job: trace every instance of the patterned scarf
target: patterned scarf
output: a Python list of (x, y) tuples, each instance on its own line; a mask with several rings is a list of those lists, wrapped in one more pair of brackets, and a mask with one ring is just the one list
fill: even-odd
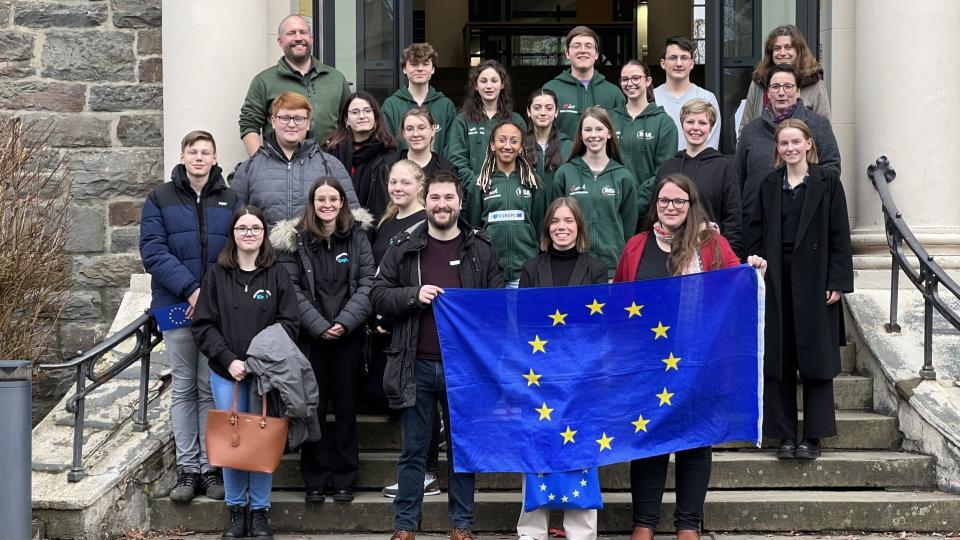
[[(675, 233), (666, 231), (658, 221), (654, 223), (653, 227), (654, 233), (656, 238), (662, 241), (666, 244), (672, 246), (672, 242), (675, 236)], [(702, 272), (703, 268), (700, 253), (696, 252), (694, 257), (692, 257), (685, 270), (682, 275), (698, 273)]]

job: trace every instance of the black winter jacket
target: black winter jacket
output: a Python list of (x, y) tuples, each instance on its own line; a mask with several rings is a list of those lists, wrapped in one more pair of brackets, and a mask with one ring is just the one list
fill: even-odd
[[(426, 246), (428, 223), (423, 223), (411, 232), (398, 235), (384, 256), (371, 292), (371, 299), (376, 313), (393, 318), (393, 330), (390, 347), (385, 352), (387, 360), (383, 381), (383, 387), (391, 408), (400, 409), (414, 405), (416, 396), (416, 382), (414, 378), (420, 311), (433, 307), (420, 305), (418, 298), (420, 287), (420, 251)], [(462, 288), (503, 288), (505, 283), (492, 240), (483, 229), (475, 229), (461, 219), (458, 225), (463, 234), (461, 262), (459, 266)]]
[(540, 253), (523, 264), (520, 279), (520, 288), (537, 287), (552, 287), (603, 284), (608, 283), (608, 276), (607, 266), (604, 262), (586, 252), (580, 253), (577, 257), (573, 272), (568, 283), (553, 283), (553, 272), (551, 268), (551, 255), (549, 251)]
[(296, 232), (296, 220), (282, 221), (275, 225), (270, 234), (271, 243), (275, 248), (280, 261), (290, 274), (296, 293), (301, 331), (304, 338), (317, 339), (335, 323), (340, 323), (348, 334), (360, 328), (372, 311), (369, 294), (376, 271), (376, 266), (366, 231), (371, 226), (372, 218), (366, 210), (358, 209), (353, 211), (355, 222), (349, 233), (348, 261), (349, 267), (349, 299), (340, 312), (332, 321), (326, 320), (318, 306), (313, 263), (309, 252), (310, 246), (309, 232)]
[(709, 219), (720, 226), (720, 231), (738, 257), (744, 258), (744, 247), (740, 185), (735, 164), (716, 149), (708, 147), (696, 156), (690, 157), (685, 150), (679, 151), (673, 159), (664, 162), (660, 167), (656, 178), (657, 182), (669, 174), (682, 173), (693, 180), (702, 203), (708, 215)]
[(235, 269), (230, 269), (215, 263), (205, 275), (193, 317), (191, 329), (198, 348), (207, 358), (211, 370), (226, 379), (232, 380), (228, 370), (230, 363), (236, 359), (245, 360), (248, 346), (254, 337), (262, 330), (274, 323), (280, 323), (294, 341), (297, 337), (299, 324), (295, 291), (287, 273), (280, 264), (259, 268), (251, 275), (246, 275)]

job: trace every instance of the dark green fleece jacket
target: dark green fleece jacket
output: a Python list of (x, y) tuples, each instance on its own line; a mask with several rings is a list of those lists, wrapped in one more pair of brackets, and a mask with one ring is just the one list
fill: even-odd
[(567, 70), (542, 86), (556, 93), (558, 100), (558, 112), (557, 125), (560, 130), (569, 137), (574, 138), (579, 127), (580, 118), (584, 109), (593, 106), (599, 106), (609, 111), (625, 104), (626, 99), (619, 88), (606, 80), (604, 76), (598, 71), (594, 71), (594, 76), (586, 87)]
[[(504, 121), (495, 118), (477, 122), (466, 119), (463, 113), (458, 113), (454, 120), (446, 142), (446, 150), (444, 156), (452, 162), (457, 168), (461, 181), (464, 185), (475, 182), (489, 146), (489, 139), (493, 129)], [(522, 117), (516, 113), (512, 113), (512, 121), (518, 125), (522, 132), (526, 129), (526, 125)]]
[(318, 59), (313, 58), (311, 70), (304, 76), (295, 72), (282, 57), (276, 65), (260, 72), (251, 82), (240, 113), (239, 124), (241, 138), (250, 132), (259, 133), (264, 140), (273, 130), (270, 123), (270, 107), (277, 96), (285, 92), (295, 92), (305, 96), (313, 108), (311, 130), (314, 140), (323, 141), (335, 130), (340, 111), (351, 91), (344, 76), (334, 68), (321, 63)]
[(538, 254), (538, 231), (544, 216), (547, 193), (542, 189), (533, 189), (522, 184), (519, 175), (516, 171), (508, 175), (498, 170), (491, 178), (491, 187), (485, 192), (481, 192), (475, 181), (467, 185), (465, 211), (468, 221), (473, 225), (487, 231), (497, 251), (505, 281), (511, 281), (519, 279), (523, 263)]
[[(430, 111), (437, 125), (437, 130), (433, 145), (433, 151), (444, 156), (447, 136), (456, 115), (456, 108), (451, 100), (431, 86), (423, 103)], [(398, 150), (406, 149), (407, 145), (403, 138), (400, 126), (401, 119), (408, 110), (419, 106), (410, 93), (407, 87), (398, 90), (384, 101), (382, 109), (384, 120), (388, 130), (397, 138)]]
[(626, 241), (633, 235), (637, 220), (636, 181), (631, 172), (616, 160), (611, 159), (604, 170), (598, 175), (594, 174), (580, 155), (558, 168), (554, 177), (551, 200), (561, 196), (571, 196), (577, 200), (583, 212), (590, 238), (590, 252), (608, 265), (608, 276), (612, 278)]
[[(551, 193), (553, 181), (557, 169), (551, 170), (546, 170), (544, 160), (544, 152), (538, 143), (535, 148), (537, 156), (536, 169), (537, 175), (547, 193)], [(569, 159), (573, 145), (573, 141), (563, 133), (558, 132), (559, 145), (561, 160), (561, 165)]]
[(675, 123), (663, 108), (651, 102), (637, 117), (633, 118), (628, 114), (625, 105), (618, 107), (612, 111), (612, 117), (620, 144), (625, 166), (633, 173), (638, 183), (637, 197), (638, 215), (642, 219), (648, 208), (660, 164), (674, 157), (678, 135)]

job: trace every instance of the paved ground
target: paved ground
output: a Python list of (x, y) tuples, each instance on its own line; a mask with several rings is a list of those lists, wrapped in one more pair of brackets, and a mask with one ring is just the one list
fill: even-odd
[[(737, 535), (716, 533), (703, 536), (704, 540), (853, 540), (943, 540), (947, 538), (960, 538), (960, 532), (946, 533), (942, 535), (920, 535), (904, 532), (882, 534), (840, 533), (831, 534), (759, 535)], [(275, 536), (275, 540), (389, 540), (389, 534), (319, 534), (315, 535), (293, 534), (280, 534)], [(133, 535), (126, 537), (131, 540), (144, 538), (155, 539), (186, 540), (219, 540), (219, 535), (152, 535)], [(515, 540), (517, 536), (497, 534), (483, 534), (480, 540)], [(418, 539), (431, 540), (442, 540), (449, 536), (429, 533), (418, 533)], [(610, 536), (604, 535), (599, 539), (626, 539), (627, 535)], [(668, 535), (657, 535), (656, 540), (672, 540), (676, 537)]]

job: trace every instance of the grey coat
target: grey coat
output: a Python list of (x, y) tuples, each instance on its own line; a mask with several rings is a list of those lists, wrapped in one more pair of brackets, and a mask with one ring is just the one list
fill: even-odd
[(269, 136), (255, 154), (238, 166), (230, 185), (246, 203), (258, 207), (264, 212), (269, 228), (281, 220), (300, 219), (304, 206), (310, 197), (308, 192), (318, 178), (322, 176), (331, 176), (337, 179), (344, 189), (351, 208), (358, 208), (359, 204), (352, 181), (342, 163), (333, 156), (322, 151), (314, 139), (306, 139), (300, 144), (289, 161), (277, 146), (274, 138)]
[[(735, 161), (742, 187), (742, 224), (748, 224), (753, 215), (762, 182), (765, 177), (774, 171), (775, 144), (774, 133), (777, 126), (771, 118), (769, 109), (765, 109), (760, 118), (755, 119), (743, 129), (738, 142)], [(829, 175), (840, 177), (841, 171), (841, 158), (838, 145), (830, 121), (826, 118), (812, 112), (798, 98), (798, 104), (792, 117), (804, 121), (810, 129), (819, 155), (819, 164)]]
[(279, 323), (274, 323), (257, 334), (251, 342), (247, 350), (246, 369), (257, 377), (257, 392), (261, 395), (266, 395), (275, 390), (279, 396), (279, 414), (289, 419), (288, 446), (292, 449), (296, 449), (306, 441), (320, 440), (321, 428), (316, 412), (319, 404), (319, 389), (310, 363)]
[(312, 259), (309, 254), (309, 232), (297, 232), (296, 227), (297, 220), (283, 221), (275, 225), (270, 235), (270, 240), (277, 253), (278, 259), (289, 272), (295, 287), (300, 315), (301, 337), (307, 339), (317, 339), (335, 323), (340, 323), (349, 334), (360, 328), (372, 312), (369, 294), (377, 268), (366, 232), (372, 226), (373, 216), (363, 208), (353, 210), (355, 224), (349, 233), (350, 239), (348, 251), (349, 267), (349, 299), (333, 321), (326, 320), (314, 303), (316, 296)]

